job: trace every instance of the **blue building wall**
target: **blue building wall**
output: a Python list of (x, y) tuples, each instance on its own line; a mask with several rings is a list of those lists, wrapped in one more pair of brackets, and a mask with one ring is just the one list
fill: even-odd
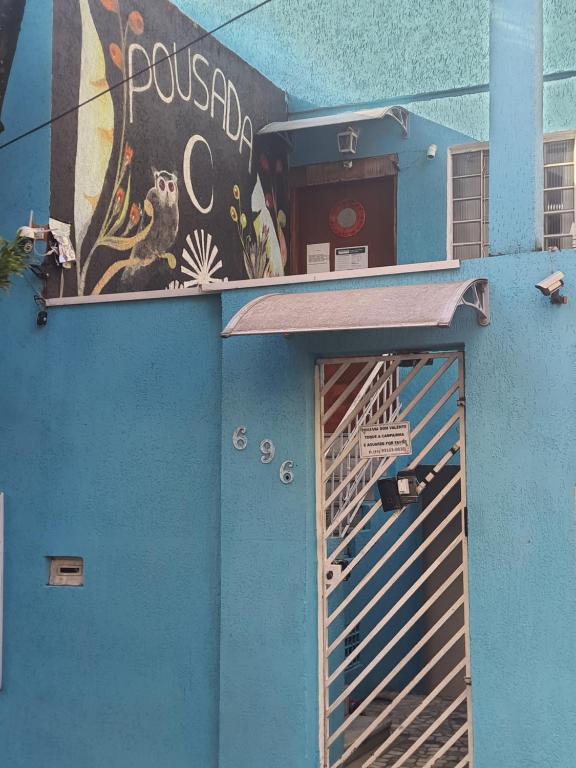
[[(571, 647), (576, 628), (572, 585), (576, 576), (573, 479), (576, 380), (573, 357), (575, 306), (553, 307), (532, 286), (550, 270), (550, 254), (526, 254), (465, 263), (458, 273), (435, 274), (434, 281), (488, 276), (492, 287), (492, 324), (480, 329), (471, 313), (463, 309), (450, 330), (316, 334), (290, 337), (249, 337), (224, 340), (223, 374), (226, 385), (222, 425), (225, 462), (222, 484), (223, 542), (222, 557), (223, 585), (236, 585), (232, 593), (223, 588), (222, 692), (221, 737), (229, 751), (221, 754), (221, 768), (239, 764), (240, 748), (247, 750), (243, 734), (253, 732), (244, 766), (278, 768), (295, 755), (315, 753), (317, 710), (309, 669), (316, 663), (313, 540), (295, 558), (294, 535), (314, 537), (313, 372), (316, 357), (415, 349), (464, 347), (466, 366), (470, 587), (475, 767), (550, 765), (550, 754), (559, 768), (572, 767), (576, 708), (572, 694), (576, 668)], [(325, 284), (328, 289), (431, 281), (425, 274)], [(243, 586), (247, 568), (244, 539), (234, 539), (240, 526), (256, 538), (263, 561), (248, 558), (259, 576)], [(252, 454), (233, 456), (229, 437), (241, 421), (254, 437)], [(244, 290), (223, 293), (224, 323), (258, 291)], [(276, 440), (278, 460), (269, 466), (258, 465), (257, 442), (266, 436)], [(296, 478), (292, 487), (281, 487), (276, 470), (284, 457), (295, 460)], [(567, 273), (567, 286), (576, 285), (573, 254), (555, 255), (553, 267)], [(262, 653), (268, 661), (274, 647), (278, 650), (278, 666), (260, 668)], [(301, 285), (274, 290), (318, 290), (319, 286)], [(303, 602), (307, 593), (312, 595), (308, 609)], [(266, 727), (253, 729), (263, 719)]]
[[(515, 256), (467, 263), (454, 272), (278, 288), (274, 290), (318, 290), (488, 276), (492, 284), (493, 324), (484, 330), (463, 310), (451, 330), (328, 334), (297, 338), (218, 339), (221, 322), (259, 292), (252, 288), (223, 294), (222, 318), (217, 297), (52, 309), (47, 329), (36, 330), (32, 288), (22, 279), (1, 299), (0, 488), (6, 495), (6, 577), (4, 689), (0, 694), (0, 761), (11, 768), (83, 767), (274, 768), (317, 765), (318, 745), (313, 365), (318, 356), (463, 346), (466, 354), (472, 651), (476, 768), (547, 766), (572, 768), (576, 717), (573, 639), (576, 632), (575, 601), (573, 438), (576, 426), (574, 347), (575, 302), (554, 308), (532, 288), (552, 267), (566, 271), (569, 296), (576, 284), (573, 254)], [(50, 3), (29, 0), (5, 106), (3, 140), (49, 117), (49, 83), (49, 36), (36, 30), (50, 24)], [(48, 217), (49, 133), (43, 132), (3, 152), (0, 233), (11, 234), (34, 208), (38, 222)], [(85, 556), (87, 577), (83, 590), (46, 588), (47, 554)], [(405, 232), (402, 252), (422, 261), (433, 260), (444, 225), (427, 218), (419, 222), (423, 233), (432, 225), (434, 237)], [(270, 465), (260, 464), (258, 446), (262, 438), (274, 439), (278, 458)], [(236, 40), (262, 62), (267, 45), (253, 46), (261, 27)], [(248, 427), (249, 448), (240, 454), (230, 444), (234, 427)], [(295, 483), (283, 487), (277, 475), (283, 459), (295, 461)], [(570, 88), (556, 84), (561, 97), (553, 109), (571, 119)], [(441, 156), (421, 170), (440, 182)], [(228, 10), (228, 4), (195, 4), (191, 9)], [(374, 147), (388, 146), (380, 134), (373, 135)], [(420, 159), (411, 167), (404, 170), (418, 178)], [(315, 70), (319, 85), (331, 79)], [(275, 56), (266, 73), (274, 77)]]
[[(36, 329), (32, 276), (16, 279), (9, 294), (0, 296), (0, 489), (5, 495), (6, 533), (4, 687), (0, 694), (0, 764), (14, 768), (78, 766), (96, 768), (216, 767), (217, 763), (219, 598), (220, 399), (219, 298), (203, 297), (191, 304), (179, 300), (76, 307), (51, 312), (47, 328)], [(41, 0), (28, 0), (21, 36), (5, 104), (3, 142), (50, 114), (50, 35), (37, 32), (51, 27), (51, 4)], [(10, 237), (34, 208), (36, 221), (47, 221), (49, 184), (49, 131), (44, 131), (0, 152), (3, 183), (0, 210), (0, 233)], [(48, 555), (77, 555), (85, 558), (86, 580), (84, 588), (48, 588)], [(41, 66), (30, 66), (31, 50)]]
[[(349, 104), (381, 103), (388, 99), (402, 103), (422, 116), (480, 140), (488, 140), (488, 92), (476, 93), (475, 88), (489, 81), (489, 0), (445, 0), (433, 3), (417, 0), (375, 4), (372, 0), (358, 0), (352, 13), (346, 0), (311, 5), (307, 0), (277, 0), (218, 33), (218, 37), (288, 93), (291, 111), (297, 111)], [(574, 9), (572, 0), (544, 0), (544, 72), (553, 75), (576, 70), (576, 55), (572, 32)], [(544, 120), (546, 131), (570, 129), (576, 125), (576, 79), (546, 82)], [(178, 0), (176, 4), (211, 29), (254, 4), (248, 0)], [(454, 89), (455, 94), (436, 99), (434, 93)]]

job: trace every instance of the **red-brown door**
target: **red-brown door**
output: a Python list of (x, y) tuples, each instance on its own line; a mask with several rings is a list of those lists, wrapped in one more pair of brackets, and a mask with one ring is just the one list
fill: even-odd
[[(394, 175), (380, 178), (342, 182), (305, 187), (296, 190), (296, 234), (293, 272), (302, 274), (309, 273), (307, 255), (309, 245), (329, 243), (330, 272), (336, 269), (335, 249), (361, 248), (368, 247), (367, 257), (368, 267), (380, 267), (396, 264), (395, 241), (395, 213), (396, 179)], [(345, 253), (339, 260), (341, 264), (347, 261)], [(364, 259), (360, 250), (359, 262)]]

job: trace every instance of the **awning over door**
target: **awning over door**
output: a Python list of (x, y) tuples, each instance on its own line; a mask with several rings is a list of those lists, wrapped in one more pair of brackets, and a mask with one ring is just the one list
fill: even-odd
[(310, 128), (335, 125), (341, 125), (387, 117), (394, 119), (401, 127), (404, 138), (408, 135), (408, 126), (409, 114), (405, 108), (398, 106), (354, 110), (324, 115), (317, 115), (310, 117), (296, 117), (280, 122), (274, 122), (266, 125), (257, 132), (260, 134), (281, 133)]
[(449, 327), (459, 306), (468, 306), (476, 310), (479, 325), (489, 325), (488, 281), (484, 279), (473, 279), (468, 281), (317, 292), (270, 294), (258, 298), (245, 305), (230, 321), (222, 332), (222, 336), (301, 333), (305, 332), (424, 327)]

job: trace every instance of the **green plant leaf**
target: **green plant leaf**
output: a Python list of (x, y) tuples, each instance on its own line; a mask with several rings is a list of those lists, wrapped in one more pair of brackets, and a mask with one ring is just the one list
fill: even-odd
[(23, 274), (27, 267), (28, 263), (28, 254), (24, 249), (25, 240), (21, 238), (17, 238), (10, 242), (0, 237), (0, 289), (6, 290), (10, 287), (12, 277)]

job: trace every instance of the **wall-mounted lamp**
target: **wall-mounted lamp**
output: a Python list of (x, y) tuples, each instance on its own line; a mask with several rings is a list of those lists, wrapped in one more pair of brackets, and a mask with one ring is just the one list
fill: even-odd
[(349, 126), (346, 130), (338, 133), (337, 136), (339, 153), (345, 155), (355, 155), (357, 151), (357, 145), (359, 132), (353, 128)]
[(564, 284), (564, 273), (558, 271), (553, 273), (548, 277), (536, 284), (535, 286), (544, 296), (549, 297), (552, 304), (562, 305), (567, 303), (568, 299), (567, 297), (560, 294), (560, 290)]
[(431, 160), (435, 158), (437, 153), (437, 145), (433, 144), (430, 144), (427, 150), (427, 157), (430, 161)]

